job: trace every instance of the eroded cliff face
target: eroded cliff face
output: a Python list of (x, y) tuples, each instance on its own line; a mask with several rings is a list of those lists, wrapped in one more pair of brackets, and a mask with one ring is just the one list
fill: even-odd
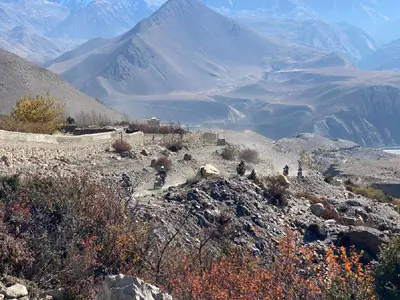
[(395, 86), (381, 86), (341, 87), (331, 93), (325, 92), (311, 100), (309, 105), (301, 105), (296, 103), (278, 104), (264, 103), (261, 107), (259, 102), (248, 104), (242, 112), (247, 116), (234, 125), (238, 128), (250, 127), (262, 135), (275, 139), (292, 136), (305, 132), (315, 133), (330, 138), (339, 138), (354, 141), (360, 145), (374, 147), (400, 145), (400, 89)]
[(372, 86), (370, 87), (362, 87), (337, 99), (337, 111), (324, 116), (314, 123), (313, 130), (314, 132), (328, 137), (348, 139), (364, 146), (387, 146), (400, 144), (400, 89), (390, 86)]

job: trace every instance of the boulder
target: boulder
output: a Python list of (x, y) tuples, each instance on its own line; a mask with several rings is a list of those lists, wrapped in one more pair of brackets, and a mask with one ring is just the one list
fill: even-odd
[(351, 226), (361, 226), (365, 223), (364, 222), (363, 218), (359, 215), (356, 217), (352, 217), (342, 216), (340, 219), (340, 223), (344, 225)]
[(307, 242), (313, 242), (319, 240), (324, 241), (327, 237), (328, 236), (326, 231), (320, 224), (312, 223), (314, 224), (310, 224), (305, 231), (304, 236), (304, 241)]
[(17, 283), (7, 288), (6, 289), (5, 294), (7, 298), (20, 298), (28, 295), (28, 292), (27, 288), (23, 285)]
[(134, 277), (121, 275), (108, 276), (106, 277), (102, 287), (98, 294), (96, 298), (98, 300), (172, 300), (171, 296), (167, 294), (163, 294), (160, 289), (156, 287), (146, 283), (140, 279)]
[(364, 250), (367, 255), (371, 258), (377, 260), (379, 253), (381, 244), (383, 243), (383, 239), (380, 236), (380, 232), (376, 229), (364, 227), (354, 227), (348, 231), (344, 231), (339, 233), (335, 242), (336, 246), (342, 246), (346, 247), (355, 246), (359, 250)]
[(212, 165), (211, 164), (207, 164), (205, 165), (200, 167), (200, 168), (196, 176), (196, 179), (208, 178), (212, 176), (219, 175), (220, 173), (218, 169)]
[(318, 217), (320, 217), (324, 215), (325, 209), (323, 204), (321, 203), (316, 203), (310, 206), (310, 208), (311, 212)]

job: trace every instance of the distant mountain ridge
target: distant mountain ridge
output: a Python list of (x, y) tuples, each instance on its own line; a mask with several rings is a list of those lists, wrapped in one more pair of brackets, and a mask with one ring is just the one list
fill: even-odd
[(307, 47), (279, 43), (260, 36), (244, 26), (214, 11), (195, 0), (170, 0), (149, 18), (143, 20), (131, 30), (116, 38), (84, 45), (85, 50), (78, 49), (66, 54), (49, 64), (49, 69), (59, 74), (76, 87), (90, 95), (100, 98), (105, 98), (120, 94), (161, 94), (179, 91), (199, 91), (214, 87), (218, 82), (225, 83), (246, 71), (255, 72), (276, 67), (276, 61), (285, 64), (314, 57), (320, 53)]
[(266, 36), (288, 41), (303, 45), (323, 51), (343, 53), (350, 61), (355, 62), (368, 55), (374, 52), (378, 47), (374, 39), (361, 29), (346, 23), (330, 24), (322, 21), (310, 19), (311, 20), (299, 20), (283, 18), (249, 18), (243, 17), (237, 19), (249, 27)]
[[(144, 18), (150, 16), (164, 0), (59, 0), (0, 0), (0, 47), (5, 48), (11, 51), (14, 45), (17, 54), (34, 61), (43, 62), (58, 56), (51, 53), (59, 54), (92, 38), (102, 37), (111, 38), (129, 30)], [(320, 50), (329, 50), (339, 51), (346, 54), (351, 60), (358, 59), (367, 49), (362, 45), (361, 36), (368, 40), (383, 26), (400, 18), (400, 2), (392, 0), (326, 0), (322, 2), (318, 0), (200, 0), (201, 2), (223, 14), (231, 17), (266, 18), (289, 18), (299, 22), (310, 20), (332, 23), (344, 22), (362, 29), (369, 33), (368, 37), (364, 33), (351, 34), (360, 41), (356, 42), (342, 40), (344, 45), (330, 46), (328, 40), (323, 34), (316, 38), (316, 42), (305, 39), (302, 43)], [(16, 27), (21, 27), (37, 36), (43, 42), (35, 45), (35, 49), (29, 50), (29, 44), (13, 39), (9, 39), (8, 31)], [(397, 28), (388, 25), (392, 34), (390, 39), (396, 39)], [(55, 42), (59, 47), (49, 49)], [(43, 45), (43, 52), (38, 48)], [(344, 33), (349, 38), (348, 31)], [(50, 41), (46, 46), (46, 40)]]
[[(333, 23), (340, 23), (344, 22), (359, 27), (373, 36), (384, 25), (390, 20), (400, 18), (400, 2), (393, 0), (326, 0), (322, 1), (318, 0), (200, 0), (205, 4), (221, 13), (231, 16), (252, 16), (256, 15), (275, 18), (315, 19)], [(54, 2), (61, 3), (72, 10), (70, 18), (53, 34), (64, 35), (72, 34), (72, 28), (68, 31), (65, 27), (73, 21), (80, 23), (85, 22), (86, 26), (93, 27), (93, 32), (87, 35), (87, 38), (102, 37), (111, 37), (103, 33), (101, 25), (96, 33), (94, 24), (103, 23), (115, 28), (108, 31), (120, 33), (127, 30), (144, 17), (149, 15), (166, 0), (153, 1), (149, 0), (122, 0), (118, 1), (108, 0), (51, 0)], [(120, 16), (121, 20), (115, 19), (116, 14)], [(86, 14), (88, 20), (84, 22)], [(88, 21), (92, 19), (93, 25)]]
[(72, 10), (68, 17), (60, 22), (49, 34), (51, 37), (66, 37), (76, 39), (90, 39), (96, 37), (104, 37), (111, 38), (131, 28), (144, 18), (150, 15), (153, 11), (144, 0), (122, 0), (120, 1), (106, 0), (100, 1), (90, 1), (76, 9)]
[(394, 41), (379, 48), (374, 52), (362, 59), (357, 65), (363, 69), (370, 70), (396, 70), (400, 71), (400, 38)]

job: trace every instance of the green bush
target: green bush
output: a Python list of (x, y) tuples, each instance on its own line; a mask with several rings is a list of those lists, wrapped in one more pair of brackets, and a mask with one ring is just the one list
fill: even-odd
[(380, 202), (391, 202), (392, 198), (381, 190), (370, 187), (357, 186), (353, 185), (347, 185), (347, 189), (352, 192), (356, 194), (361, 195), (367, 198), (376, 200)]
[(381, 300), (396, 300), (400, 299), (400, 238), (399, 237), (392, 239), (386, 248), (382, 249), (379, 259), (379, 264), (375, 271), (376, 287), (376, 291), (379, 296)]
[(15, 109), (12, 111), (11, 116), (5, 116), (0, 119), (0, 128), (4, 130), (35, 133), (51, 134), (61, 129), (64, 124), (64, 105), (58, 104), (54, 98), (47, 94), (46, 97), (39, 96), (31, 97), (26, 96), (21, 98), (17, 103)]

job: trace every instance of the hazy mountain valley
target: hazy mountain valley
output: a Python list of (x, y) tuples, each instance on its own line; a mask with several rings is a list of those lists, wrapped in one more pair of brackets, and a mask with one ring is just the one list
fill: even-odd
[[(397, 119), (399, 115), (397, 73), (397, 42), (375, 37), (396, 18), (397, 1), (329, 1), (321, 7), (318, 1), (200, 1), (194, 0), (146, 1), (74, 1), (20, 1), (0, 1), (0, 11), (4, 17), (0, 21), (0, 47), (42, 66), (59, 75), (77, 89), (104, 102), (108, 106), (138, 118), (156, 115), (162, 119), (204, 126), (216, 126), (227, 128), (251, 129), (274, 138), (292, 136), (304, 131), (317, 133), (329, 137), (350, 139), (362, 145), (379, 146), (400, 144)], [(44, 18), (20, 18), (39, 10), (43, 12)]]

